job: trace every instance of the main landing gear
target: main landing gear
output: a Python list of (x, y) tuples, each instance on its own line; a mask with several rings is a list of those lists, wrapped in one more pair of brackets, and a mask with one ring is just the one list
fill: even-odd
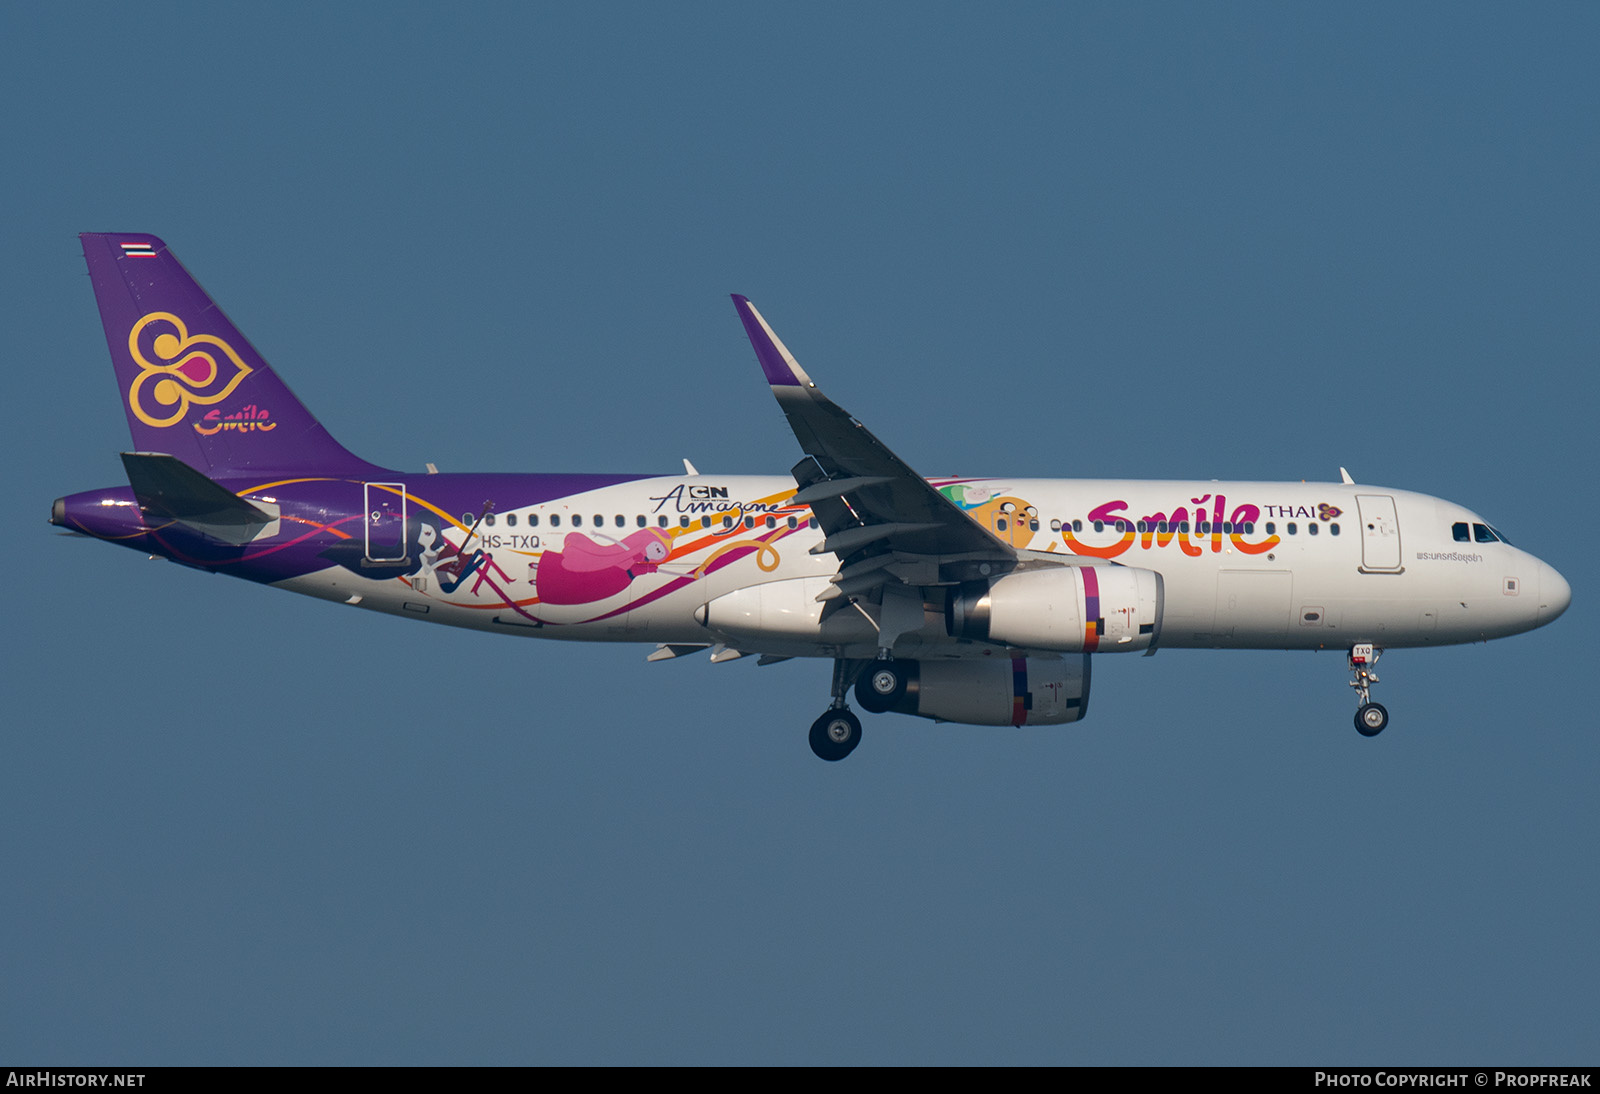
[(861, 674), (866, 661), (835, 659), (832, 687), (832, 702), (829, 709), (813, 723), (809, 733), (810, 747), (819, 758), (831, 762), (842, 760), (855, 750), (861, 739), (861, 724), (859, 718), (849, 710), (845, 696), (850, 684)]
[(1349, 685), (1356, 689), (1360, 702), (1354, 721), (1357, 730), (1362, 736), (1373, 737), (1382, 732), (1388, 724), (1389, 716), (1385, 706), (1370, 699), (1370, 687), (1379, 682), (1379, 677), (1371, 670), (1383, 652), (1370, 644), (1357, 644), (1351, 648), (1348, 658), (1354, 676)]
[(831, 762), (841, 760), (850, 754), (860, 742), (861, 726), (859, 718), (845, 706), (828, 711), (813, 723), (809, 735), (809, 742), (813, 751), (819, 758)]
[(905, 694), (908, 682), (907, 671), (903, 663), (888, 658), (881, 658), (872, 662), (858, 675), (856, 685), (856, 699), (864, 709), (872, 713), (882, 713), (891, 709)]

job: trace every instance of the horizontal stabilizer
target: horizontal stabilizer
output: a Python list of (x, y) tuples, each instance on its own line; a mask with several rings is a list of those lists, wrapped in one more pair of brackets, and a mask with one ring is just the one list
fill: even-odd
[(121, 457), (138, 504), (147, 515), (176, 521), (231, 545), (240, 546), (276, 529), (278, 513), (243, 499), (172, 455), (152, 453), (122, 453)]

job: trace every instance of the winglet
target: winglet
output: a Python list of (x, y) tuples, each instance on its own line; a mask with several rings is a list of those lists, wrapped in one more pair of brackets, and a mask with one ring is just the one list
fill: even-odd
[(732, 294), (732, 298), (769, 383), (772, 387), (815, 387), (809, 377), (750, 301), (742, 295)]

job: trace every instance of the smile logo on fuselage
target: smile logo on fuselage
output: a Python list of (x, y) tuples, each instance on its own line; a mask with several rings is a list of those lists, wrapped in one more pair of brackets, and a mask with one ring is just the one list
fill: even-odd
[(167, 428), (183, 421), (192, 405), (212, 405), (229, 397), (252, 370), (224, 340), (208, 334), (190, 335), (183, 321), (169, 312), (153, 312), (140, 319), (129, 333), (128, 348), (140, 372), (128, 389), (128, 405), (139, 421), (156, 428)]

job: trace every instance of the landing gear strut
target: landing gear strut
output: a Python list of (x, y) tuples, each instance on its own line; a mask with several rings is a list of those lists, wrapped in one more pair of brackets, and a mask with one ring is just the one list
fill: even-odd
[(1356, 689), (1360, 704), (1354, 720), (1357, 731), (1367, 737), (1375, 736), (1383, 731), (1389, 720), (1388, 712), (1382, 704), (1370, 700), (1370, 687), (1379, 682), (1379, 678), (1372, 670), (1383, 651), (1370, 644), (1357, 644), (1352, 647), (1349, 654), (1349, 664), (1354, 676), (1349, 685)]
[(863, 662), (856, 660), (835, 659), (830, 709), (814, 722), (809, 732), (809, 743), (814, 753), (824, 761), (834, 762), (844, 759), (856, 748), (861, 738), (861, 724), (856, 715), (849, 710), (845, 697), (850, 684), (860, 672)]

